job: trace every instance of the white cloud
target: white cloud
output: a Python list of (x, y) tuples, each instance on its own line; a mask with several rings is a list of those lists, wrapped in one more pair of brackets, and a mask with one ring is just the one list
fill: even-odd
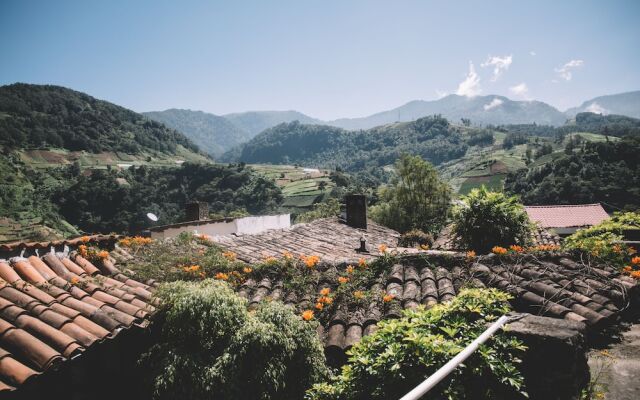
[(582, 67), (584, 64), (584, 60), (571, 60), (563, 65), (563, 66), (555, 69), (555, 73), (556, 71), (563, 80), (570, 81), (572, 78), (572, 70), (576, 68)]
[(609, 110), (606, 109), (595, 102), (593, 102), (584, 110), (587, 112), (591, 112), (593, 113), (606, 115), (610, 113)]
[(503, 100), (496, 98), (495, 98), (489, 103), (484, 105), (483, 107), (485, 111), (487, 111), (497, 107), (503, 104)]
[(513, 95), (518, 96), (525, 99), (529, 99), (529, 91), (528, 87), (525, 82), (523, 82), (519, 84), (511, 87), (509, 87), (509, 90)]
[(508, 70), (512, 62), (512, 55), (502, 57), (496, 56), (490, 56), (485, 62), (481, 64), (481, 67), (493, 67), (493, 75), (490, 81), (496, 81), (504, 71)]
[(438, 89), (435, 90), (436, 94), (438, 100), (439, 99), (446, 97), (449, 93), (445, 91), (442, 91)]
[(478, 75), (475, 70), (474, 64), (470, 60), (469, 65), (469, 71), (465, 79), (459, 84), (456, 94), (463, 96), (472, 97), (477, 95), (481, 93), (480, 80)]
[(534, 51), (530, 51), (529, 53), (531, 56), (535, 56), (538, 54)]

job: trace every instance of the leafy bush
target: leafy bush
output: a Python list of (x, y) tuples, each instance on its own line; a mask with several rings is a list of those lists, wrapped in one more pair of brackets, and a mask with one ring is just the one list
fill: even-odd
[(622, 243), (623, 239), (622, 235), (625, 230), (634, 229), (640, 229), (640, 213), (627, 212), (625, 213), (616, 213), (612, 218), (608, 219), (597, 225), (587, 228), (579, 230), (565, 239), (563, 246), (565, 249), (579, 252), (597, 261), (610, 263), (621, 267), (627, 260), (631, 254), (630, 250)]
[[(488, 324), (509, 311), (508, 295), (493, 289), (464, 289), (451, 302), (439, 304), (430, 309), (406, 310), (402, 319), (379, 322), (377, 332), (366, 337), (349, 351), (349, 363), (343, 367), (341, 375), (329, 382), (315, 385), (307, 394), (308, 399), (315, 400), (346, 399), (397, 399), (416, 386), (456, 355), (485, 330)], [(520, 361), (516, 354), (524, 349), (522, 343), (502, 332), (498, 332), (462, 365), (455, 370), (429, 393), (429, 399), (512, 399), (518, 397), (517, 392), (523, 393), (523, 378), (516, 366)]]
[(396, 163), (397, 176), (389, 187), (383, 189), (380, 200), (380, 204), (371, 207), (371, 217), (378, 222), (393, 229), (404, 232), (414, 229), (419, 229), (426, 232), (438, 232), (446, 221), (450, 205), (451, 190), (447, 183), (442, 181), (434, 167), (419, 156), (411, 156), (405, 155)]
[(399, 241), (399, 245), (404, 247), (425, 246), (432, 246), (434, 241), (433, 235), (424, 232), (418, 229), (413, 229), (401, 235)]
[(166, 318), (159, 343), (153, 346), (142, 361), (152, 371), (154, 396), (160, 399), (202, 399), (206, 398), (227, 399), (300, 399), (311, 385), (327, 376), (323, 349), (316, 332), (316, 323), (304, 321), (289, 308), (279, 303), (264, 303), (254, 312), (247, 312), (247, 302), (235, 294), (227, 284), (217, 281), (205, 280), (201, 282), (176, 282), (162, 286), (159, 295), (167, 307)]
[(459, 243), (465, 248), (481, 252), (487, 252), (494, 246), (508, 247), (513, 244), (526, 245), (531, 239), (531, 224), (524, 208), (515, 196), (507, 196), (503, 193), (488, 191), (484, 186), (478, 189), (473, 189), (468, 195), (463, 197), (464, 205), (456, 208), (454, 212), (453, 225), (453, 232)]

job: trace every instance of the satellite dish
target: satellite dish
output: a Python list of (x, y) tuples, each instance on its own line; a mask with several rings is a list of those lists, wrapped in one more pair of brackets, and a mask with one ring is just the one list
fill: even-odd
[(150, 220), (154, 222), (158, 221), (158, 218), (155, 214), (151, 213), (147, 213), (146, 215)]

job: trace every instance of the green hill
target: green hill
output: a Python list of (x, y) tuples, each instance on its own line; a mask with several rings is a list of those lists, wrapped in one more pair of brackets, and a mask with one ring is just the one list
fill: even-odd
[(161, 124), (132, 111), (108, 102), (96, 99), (86, 94), (62, 87), (49, 85), (35, 85), (18, 83), (0, 87), (0, 144), (11, 149), (38, 148), (62, 148), (71, 151), (86, 151), (91, 153), (120, 152), (130, 154), (153, 153), (176, 154), (180, 146), (192, 153), (198, 153), (198, 147), (182, 134)]
[(165, 111), (147, 112), (143, 113), (146, 117), (164, 124), (183, 133), (188, 137), (204, 151), (213, 156), (219, 156), (233, 147), (238, 145), (251, 139), (254, 135), (247, 131), (237, 126), (226, 118), (212, 114), (200, 111), (196, 111), (176, 109), (170, 109)]

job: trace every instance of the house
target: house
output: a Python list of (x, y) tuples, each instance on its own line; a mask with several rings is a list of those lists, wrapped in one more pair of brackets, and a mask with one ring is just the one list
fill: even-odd
[(281, 229), (289, 227), (291, 224), (290, 214), (269, 215), (261, 216), (253, 216), (233, 218), (209, 219), (208, 204), (204, 202), (193, 202), (186, 205), (186, 209), (187, 221), (173, 224), (151, 227), (149, 230), (152, 239), (165, 239), (174, 237), (184, 232), (203, 234), (208, 236), (215, 237), (222, 235), (249, 234), (255, 234), (274, 229)]
[(524, 206), (531, 221), (537, 223), (540, 228), (553, 231), (560, 236), (563, 237), (570, 235), (579, 229), (596, 225), (609, 218), (608, 214), (599, 203), (594, 204), (568, 205)]

